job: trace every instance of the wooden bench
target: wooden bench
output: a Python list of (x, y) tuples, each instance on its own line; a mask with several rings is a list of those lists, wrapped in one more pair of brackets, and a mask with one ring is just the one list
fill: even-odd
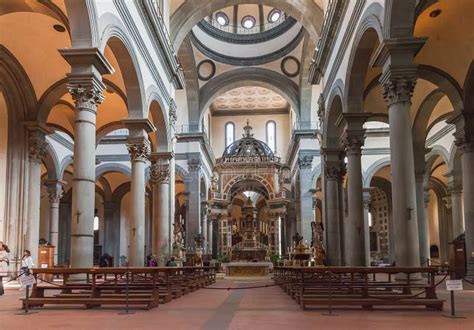
[[(166, 303), (200, 287), (211, 284), (215, 282), (215, 269), (211, 267), (149, 267), (145, 268), (68, 268), (32, 269), (37, 282), (33, 287), (28, 303), (32, 307), (40, 307), (46, 305), (80, 305), (91, 308), (107, 305), (116, 306), (125, 306), (127, 303), (132, 306), (139, 306), (149, 309), (155, 308), (161, 303)], [(40, 280), (42, 274), (51, 274), (55, 277), (62, 278), (62, 284)], [(21, 299), (24, 309), (25, 307), (25, 299)]]
[[(437, 269), (430, 267), (407, 268), (353, 267), (274, 267), (274, 281), (298, 303), (303, 309), (312, 306), (326, 306), (330, 304), (336, 306), (351, 306), (358, 305), (371, 310), (375, 306), (424, 306), (428, 309), (435, 310), (442, 310), (444, 301), (437, 298), (434, 280)], [(428, 282), (421, 278), (420, 273), (428, 274)], [(379, 279), (385, 275), (386, 279)]]

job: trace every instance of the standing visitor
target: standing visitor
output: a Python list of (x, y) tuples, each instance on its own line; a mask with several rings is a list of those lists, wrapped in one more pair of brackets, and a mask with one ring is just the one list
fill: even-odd
[(9, 263), (9, 259), (8, 255), (10, 251), (7, 245), (0, 241), (0, 296), (4, 294), (3, 279), (4, 276), (5, 278), (8, 274)]
[(21, 261), (21, 267), (20, 274), (24, 276), (26, 276), (30, 275), (31, 271), (31, 270), (33, 267), (34, 266), (33, 259), (31, 256), (31, 252), (29, 250), (25, 250)]

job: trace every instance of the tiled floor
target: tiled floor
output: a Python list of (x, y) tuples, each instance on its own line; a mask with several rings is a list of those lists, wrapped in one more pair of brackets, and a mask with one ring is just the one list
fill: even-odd
[[(445, 302), (445, 312), (433, 312), (422, 309), (414, 310), (382, 310), (368, 311), (357, 309), (335, 311), (338, 315), (331, 317), (322, 315), (325, 310), (315, 310), (303, 311), (279, 287), (241, 290), (220, 290), (202, 289), (150, 311), (136, 310), (135, 314), (120, 315), (118, 309), (99, 309), (91, 310), (53, 307), (37, 309), (37, 313), (29, 315), (18, 315), (20, 304), (18, 300), (23, 293), (15, 289), (9, 289), (4, 296), (0, 298), (0, 329), (142, 329), (146, 328), (179, 330), (180, 329), (273, 329), (396, 329), (474, 329), (474, 286), (465, 286), (466, 291), (456, 294), (457, 313), (468, 317), (464, 319), (449, 319), (442, 316), (449, 313), (449, 301)], [(221, 280), (212, 287), (246, 286), (253, 285), (255, 282)], [(441, 298), (449, 299), (443, 283), (438, 291)], [(267, 281), (259, 284), (271, 283)]]

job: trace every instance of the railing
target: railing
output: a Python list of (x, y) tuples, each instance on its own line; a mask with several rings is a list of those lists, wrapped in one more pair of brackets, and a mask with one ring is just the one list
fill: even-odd
[(215, 18), (209, 16), (204, 19), (206, 22), (215, 28), (227, 33), (244, 34), (255, 34), (260, 33), (264, 31), (267, 31), (283, 23), (288, 17), (286, 14), (282, 13), (279, 19), (274, 22), (268, 22), (263, 24), (257, 25), (253, 27), (248, 29), (240, 25), (234, 25), (230, 24), (224, 25), (219, 24)]
[(280, 163), (281, 160), (280, 157), (274, 156), (248, 156), (250, 157), (243, 156), (240, 156), (236, 157), (223, 157), (216, 160), (216, 164), (233, 163)]

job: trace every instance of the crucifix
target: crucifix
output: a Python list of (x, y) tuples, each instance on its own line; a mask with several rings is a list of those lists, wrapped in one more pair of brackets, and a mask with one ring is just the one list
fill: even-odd
[(408, 220), (411, 220), (412, 219), (411, 214), (411, 213), (413, 210), (414, 209), (409, 207), (407, 208)]
[(79, 212), (78, 210), (76, 213), (76, 219), (77, 225), (79, 222), (79, 218), (81, 214), (80, 210)]

